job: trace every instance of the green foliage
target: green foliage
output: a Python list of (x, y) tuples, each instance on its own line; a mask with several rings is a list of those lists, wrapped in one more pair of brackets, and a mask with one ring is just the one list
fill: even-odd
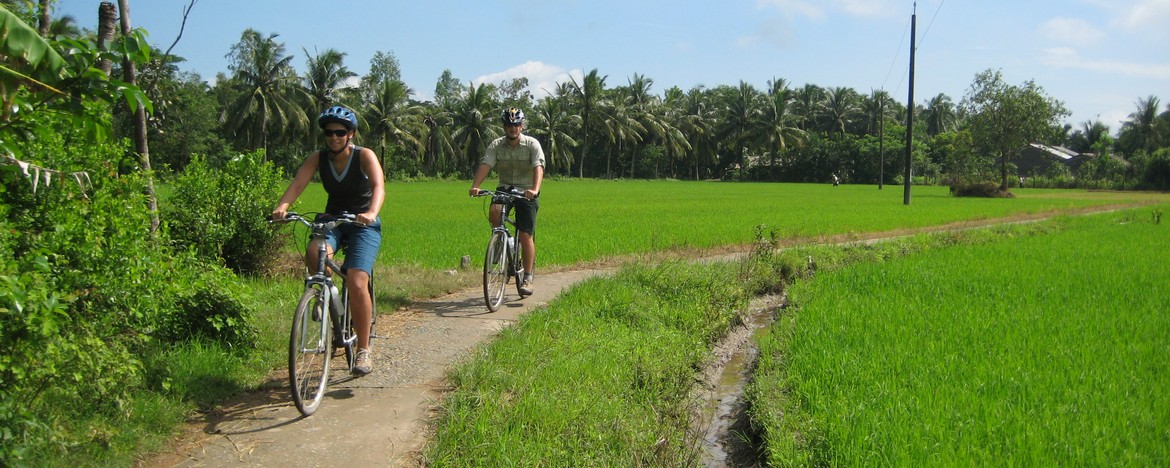
[[(239, 299), (243, 294), (230, 273), (183, 251), (174, 252), (165, 240), (149, 234), (150, 218), (144, 193), (145, 180), (138, 175), (115, 177), (105, 161), (117, 159), (125, 148), (113, 145), (65, 145), (69, 132), (44, 131), (38, 139), (24, 147), (28, 154), (44, 155), (38, 164), (87, 170), (92, 184), (79, 188), (72, 180), (60, 181), (60, 175), (34, 192), (28, 179), (13, 166), (0, 166), (0, 254), (9, 259), (0, 270), (0, 338), (4, 351), (0, 363), (0, 458), (18, 466), (32, 457), (57, 456), (76, 446), (106, 447), (119, 432), (113, 427), (132, 418), (137, 399), (157, 388), (144, 376), (165, 371), (149, 367), (141, 358), (178, 342), (196, 339), (224, 342), (242, 351), (251, 347), (255, 339), (248, 310)], [(41, 124), (47, 131), (57, 125), (49, 119)]]
[(263, 151), (258, 151), (233, 158), (220, 169), (197, 157), (183, 173), (172, 181), (173, 194), (162, 212), (172, 239), (178, 249), (190, 249), (209, 261), (220, 263), (237, 272), (244, 274), (255, 274), (265, 272), (282, 245), (277, 231), (266, 222), (274, 202), (279, 196), (283, 180), (279, 170), (270, 163), (263, 160)]
[(0, 99), (5, 105), (0, 111), (0, 148), (14, 154), (24, 154), (24, 146), (15, 144), (15, 140), (31, 140), (38, 127), (33, 121), (46, 112), (70, 121), (73, 127), (82, 129), (91, 141), (104, 141), (109, 133), (109, 116), (104, 106), (93, 106), (94, 100), (109, 104), (123, 100), (132, 107), (143, 106), (150, 113), (153, 104), (138, 87), (110, 78), (96, 66), (103, 60), (118, 62), (125, 60), (143, 63), (151, 57), (144, 30), (137, 30), (131, 35), (118, 37), (107, 51), (100, 50), (90, 41), (72, 39), (48, 41), (38, 36), (37, 31), (4, 7), (0, 6), (0, 53), (6, 60), (0, 67)]
[(1148, 184), (1153, 188), (1159, 190), (1170, 190), (1170, 148), (1163, 148), (1154, 152), (1148, 161), (1144, 175), (1143, 181)]

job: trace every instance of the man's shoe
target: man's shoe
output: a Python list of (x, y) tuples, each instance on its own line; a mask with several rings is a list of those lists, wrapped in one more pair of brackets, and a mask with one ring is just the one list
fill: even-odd
[(526, 295), (533, 295), (532, 277), (525, 277), (522, 281), (518, 289), (521, 294)]
[(358, 350), (354, 367), (352, 370), (353, 373), (359, 375), (366, 375), (372, 371), (372, 361), (371, 354), (369, 349), (362, 348)]

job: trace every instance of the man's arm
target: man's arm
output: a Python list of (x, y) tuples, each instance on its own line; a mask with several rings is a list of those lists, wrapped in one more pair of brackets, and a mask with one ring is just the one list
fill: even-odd
[(476, 172), (473, 181), (473, 183), (469, 191), (469, 196), (477, 196), (480, 190), (479, 186), (486, 178), (490, 172), (491, 168), (488, 164), (481, 163)]

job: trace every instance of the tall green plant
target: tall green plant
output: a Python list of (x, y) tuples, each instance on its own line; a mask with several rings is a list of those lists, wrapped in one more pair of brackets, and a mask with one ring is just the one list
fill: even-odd
[(278, 233), (266, 221), (273, 205), (279, 197), (283, 180), (280, 170), (264, 159), (262, 150), (231, 159), (220, 169), (201, 159), (195, 159), (173, 183), (173, 195), (163, 214), (172, 238), (178, 248), (192, 250), (207, 260), (222, 264), (238, 273), (253, 274), (264, 272), (280, 248)]

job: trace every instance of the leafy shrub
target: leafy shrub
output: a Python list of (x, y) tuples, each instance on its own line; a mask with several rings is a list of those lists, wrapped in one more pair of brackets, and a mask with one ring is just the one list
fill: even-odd
[(1163, 148), (1154, 152), (1149, 161), (1143, 176), (1143, 181), (1149, 186), (1155, 189), (1164, 191), (1170, 189), (1170, 148)]
[(255, 335), (249, 322), (251, 312), (242, 305), (232, 272), (199, 259), (191, 251), (174, 251), (163, 234), (151, 234), (144, 179), (136, 175), (118, 177), (107, 161), (116, 161), (124, 152), (125, 145), (66, 145), (67, 129), (57, 134), (46, 133), (23, 147), (28, 154), (44, 155), (39, 165), (71, 171), (84, 169), (92, 183), (83, 187), (55, 172), (52, 186), (42, 183), (34, 193), (28, 178), (14, 166), (0, 164), (0, 254), (11, 260), (0, 265), (0, 425), (0, 465), (18, 465), (79, 446), (105, 447), (110, 430), (89, 427), (85, 421), (100, 421), (108, 429), (131, 417), (132, 400), (155, 390), (145, 377), (149, 371), (142, 358), (179, 341), (207, 338), (247, 349)]
[(202, 158), (194, 159), (184, 172), (172, 181), (172, 196), (163, 210), (163, 217), (168, 226), (171, 238), (179, 249), (191, 249), (205, 259), (222, 264), (241, 274), (257, 274), (267, 271), (281, 246), (281, 239), (266, 220), (279, 196), (283, 179), (279, 170), (263, 159), (263, 153), (258, 151), (229, 160), (222, 168), (214, 167)]

